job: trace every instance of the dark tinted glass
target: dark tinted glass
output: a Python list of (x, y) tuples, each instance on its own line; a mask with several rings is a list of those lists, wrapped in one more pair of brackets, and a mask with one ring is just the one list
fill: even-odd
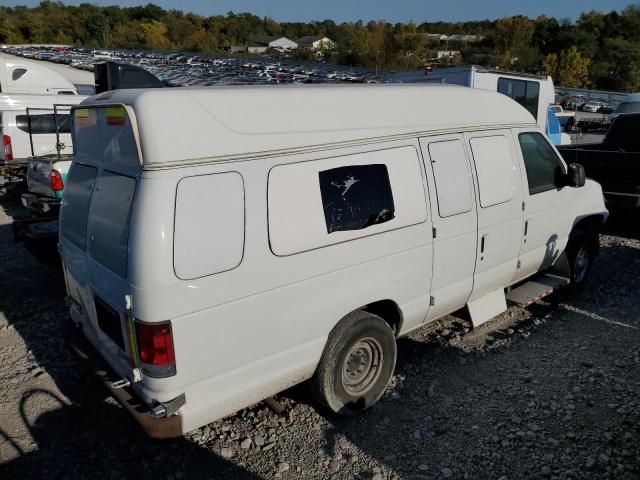
[(61, 220), (61, 234), (82, 250), (86, 250), (87, 224), (88, 212), (97, 172), (96, 168), (80, 164), (74, 162), (71, 166), (65, 187)]
[(27, 71), (26, 69), (22, 68), (17, 68), (13, 70), (12, 75), (12, 80), (15, 81), (21, 78)]
[(564, 173), (560, 160), (555, 152), (542, 135), (538, 133), (523, 133), (519, 135), (519, 142), (521, 147), (526, 170), (529, 189), (529, 194), (536, 194), (556, 188), (560, 183), (560, 176)]
[(524, 106), (536, 119), (538, 114), (538, 109), (539, 95), (540, 87), (538, 82), (526, 82), (526, 98)]
[(498, 92), (508, 96), (516, 101), (525, 108), (536, 118), (538, 114), (538, 106), (540, 86), (538, 82), (511, 79), (507, 78), (498, 78)]
[[(56, 134), (56, 120), (54, 114), (34, 114), (29, 116), (31, 117), (31, 133), (35, 135), (40, 134)], [(66, 114), (57, 114), (57, 120), (60, 133), (71, 133), (71, 125), (70, 116), (67, 112)], [(17, 128), (29, 134), (29, 120), (27, 115), (16, 115), (16, 124)]]
[(319, 181), (326, 225), (328, 233), (339, 231), (358, 230), (389, 221), (395, 217), (395, 208), (387, 168), (385, 164), (373, 164), (371, 165), (345, 166), (319, 172)]

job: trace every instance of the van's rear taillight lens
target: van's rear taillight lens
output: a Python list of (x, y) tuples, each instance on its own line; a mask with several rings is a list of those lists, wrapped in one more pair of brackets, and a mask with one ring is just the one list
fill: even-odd
[(4, 160), (7, 161), (13, 160), (13, 158), (11, 138), (9, 135), (2, 135), (2, 150), (1, 152)]
[(61, 191), (64, 189), (64, 182), (63, 182), (61, 174), (56, 170), (52, 170), (51, 173), (51, 185), (52, 189), (54, 192)]
[(139, 358), (143, 373), (152, 377), (165, 377), (175, 375), (176, 368), (171, 325), (170, 322), (154, 323), (152, 324), (142, 323), (136, 320), (135, 325), (136, 342)]

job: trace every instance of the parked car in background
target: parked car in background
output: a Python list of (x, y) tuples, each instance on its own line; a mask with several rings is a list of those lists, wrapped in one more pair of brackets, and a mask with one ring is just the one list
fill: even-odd
[(582, 105), (580, 109), (585, 112), (595, 113), (599, 112), (603, 105), (601, 102), (597, 101), (589, 101)]
[(612, 102), (609, 102), (603, 103), (602, 107), (600, 108), (599, 112), (605, 114), (609, 114), (613, 112), (618, 106), (620, 102), (610, 101)]
[(611, 123), (620, 115), (625, 114), (636, 113), (640, 113), (640, 93), (635, 93), (628, 95), (621, 101), (617, 107), (609, 116), (609, 122)]
[(576, 95), (564, 101), (562, 105), (564, 109), (572, 110), (576, 111), (582, 107), (586, 102), (586, 101), (583, 95)]

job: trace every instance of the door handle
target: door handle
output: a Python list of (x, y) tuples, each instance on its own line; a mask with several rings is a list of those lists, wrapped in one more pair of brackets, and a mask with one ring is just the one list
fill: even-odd
[(529, 220), (525, 221), (524, 230), (524, 235), (525, 237), (528, 233), (528, 227), (529, 221), (527, 221)]
[(487, 235), (486, 234), (481, 237), (481, 253), (484, 253), (485, 247), (485, 240)]

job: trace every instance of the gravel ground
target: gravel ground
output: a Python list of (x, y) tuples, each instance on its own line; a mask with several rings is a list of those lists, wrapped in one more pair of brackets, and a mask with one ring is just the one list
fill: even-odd
[(65, 316), (63, 280), (58, 262), (40, 263), (20, 244), (13, 243), (10, 224), (17, 207), (5, 198), (0, 200), (0, 478), (122, 478), (187, 479), (191, 478), (448, 479), (640, 479), (640, 290), (637, 285), (640, 268), (639, 217), (618, 219), (602, 238), (601, 255), (583, 295), (559, 298), (559, 305), (540, 303), (526, 310), (513, 308), (477, 330), (471, 330), (463, 320), (450, 316), (421, 329), (399, 342), (398, 366), (392, 384), (379, 404), (359, 417), (347, 419), (333, 418), (316, 409), (303, 385), (282, 393), (279, 398), (287, 412), (279, 417), (260, 404), (173, 441), (153, 441), (145, 438), (127, 415), (85, 372), (79, 369), (63, 344), (59, 328)]

